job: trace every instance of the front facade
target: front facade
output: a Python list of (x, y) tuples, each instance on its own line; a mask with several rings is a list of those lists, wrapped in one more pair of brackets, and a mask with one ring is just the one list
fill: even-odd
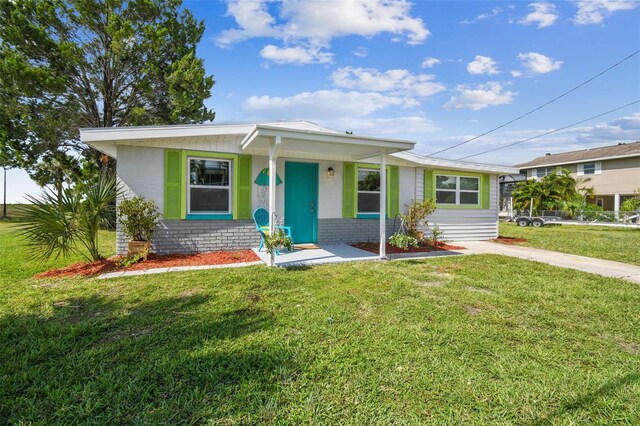
[(592, 186), (596, 195), (589, 201), (609, 211), (619, 211), (620, 203), (626, 198), (632, 197), (640, 191), (640, 142), (636, 142), (585, 150), (575, 151), (539, 157), (529, 162), (514, 166), (519, 168), (522, 174), (526, 174), (527, 179), (539, 179), (550, 173), (557, 168), (567, 168), (573, 177), (579, 180), (588, 180), (585, 186)]
[[(412, 200), (435, 199), (439, 208), (429, 219), (430, 226), (439, 226), (447, 240), (488, 239), (497, 237), (498, 199), (498, 175), (515, 171), (510, 168), (427, 158), (407, 152), (414, 146), (411, 142), (346, 135), (305, 122), (290, 122), (264, 125), (218, 125), (149, 127), (106, 129), (84, 129), (80, 132), (85, 142), (117, 159), (118, 178), (125, 191), (124, 197), (139, 195), (154, 201), (162, 213), (161, 224), (154, 234), (153, 249), (159, 253), (181, 253), (250, 248), (258, 246), (260, 238), (252, 218), (254, 210), (261, 207), (272, 213), (273, 224), (291, 226), (294, 242), (324, 244), (380, 241), (382, 235), (389, 236), (401, 226), (396, 217)], [(126, 253), (126, 236), (117, 228), (117, 252)]]

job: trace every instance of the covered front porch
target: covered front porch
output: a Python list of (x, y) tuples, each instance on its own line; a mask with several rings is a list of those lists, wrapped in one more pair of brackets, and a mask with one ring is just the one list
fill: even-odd
[[(355, 260), (386, 257), (387, 223), (388, 210), (387, 199), (387, 158), (389, 154), (413, 149), (414, 142), (357, 136), (332, 132), (294, 130), (274, 126), (256, 125), (241, 143), (241, 149), (244, 153), (268, 157), (268, 200), (266, 204), (269, 219), (268, 234), (272, 236), (277, 226), (283, 224), (282, 217), (276, 216), (276, 210), (284, 214), (284, 225), (288, 226), (294, 221), (299, 225), (293, 229), (295, 243), (317, 243), (318, 212), (331, 206), (332, 214), (323, 218), (356, 218), (343, 213), (347, 201), (356, 206), (355, 198), (347, 196), (343, 197), (343, 179), (353, 179), (353, 166), (349, 174), (341, 174), (344, 178), (339, 181), (326, 182), (329, 186), (323, 189), (318, 183), (323, 174), (333, 175), (333, 167), (318, 168), (320, 163), (334, 162), (341, 172), (343, 163), (367, 163), (374, 173), (379, 176), (379, 200), (373, 211), (364, 218), (378, 222), (379, 232), (374, 240), (380, 240), (380, 255), (373, 255), (342, 244), (333, 246), (325, 253), (314, 253), (314, 258), (336, 259), (344, 257), (348, 260)], [(303, 250), (290, 260), (270, 259), (269, 264), (302, 261), (309, 255), (308, 250)], [(279, 175), (284, 177), (284, 191), (276, 189)], [(317, 195), (324, 190), (324, 197)], [(307, 230), (315, 228), (315, 234)], [(303, 238), (295, 237), (303, 234)], [(354, 197), (358, 194), (353, 190)]]

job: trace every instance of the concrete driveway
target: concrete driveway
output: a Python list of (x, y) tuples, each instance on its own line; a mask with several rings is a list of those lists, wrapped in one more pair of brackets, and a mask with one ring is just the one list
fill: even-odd
[(640, 267), (624, 263), (599, 259), (534, 248), (510, 245), (486, 241), (466, 241), (458, 243), (466, 248), (464, 254), (497, 254), (545, 263), (555, 266), (572, 269), (604, 276), (624, 279), (633, 283), (640, 284)]

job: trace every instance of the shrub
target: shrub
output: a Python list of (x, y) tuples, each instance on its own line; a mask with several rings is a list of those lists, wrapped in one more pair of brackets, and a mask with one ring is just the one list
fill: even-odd
[(634, 212), (640, 210), (640, 196), (635, 196), (637, 197), (630, 198), (623, 201), (620, 206), (620, 211), (627, 212)]
[(433, 213), (436, 209), (435, 201), (431, 199), (429, 199), (422, 201), (412, 200), (408, 207), (407, 214), (402, 214), (400, 215), (404, 222), (406, 228), (407, 234), (419, 240), (422, 240), (423, 236), (419, 228), (421, 225), (428, 226), (428, 221), (425, 220), (427, 216)]
[(121, 224), (124, 232), (131, 240), (138, 241), (150, 241), (158, 222), (159, 215), (155, 201), (147, 200), (140, 196), (136, 196), (129, 199), (123, 200), (118, 207), (118, 220)]
[(431, 234), (428, 240), (428, 243), (432, 245), (433, 247), (437, 247), (443, 234), (443, 230), (442, 232), (439, 227), (436, 226), (431, 229)]
[(72, 253), (77, 253), (90, 260), (99, 260), (103, 258), (98, 249), (98, 234), (104, 220), (116, 199), (119, 191), (115, 177), (102, 176), (95, 183), (64, 190), (59, 196), (50, 190), (45, 190), (41, 198), (27, 196), (29, 204), (25, 204), (20, 207), (20, 216), (24, 223), (22, 234), (33, 249), (31, 256), (39, 260), (46, 260), (52, 257), (67, 256)]

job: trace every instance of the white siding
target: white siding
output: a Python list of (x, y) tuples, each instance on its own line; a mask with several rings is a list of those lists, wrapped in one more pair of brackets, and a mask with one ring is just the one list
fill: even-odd
[[(451, 209), (441, 208), (436, 210), (432, 215), (427, 218), (430, 227), (438, 226), (443, 233), (443, 238), (449, 241), (482, 240), (496, 238), (498, 235), (498, 182), (497, 175), (490, 175), (490, 208), (486, 209)], [(424, 200), (424, 169), (418, 169), (416, 175), (416, 199), (420, 200)]]
[(160, 213), (164, 208), (164, 150), (159, 148), (141, 147), (118, 146), (117, 175), (127, 198), (136, 195), (140, 195), (155, 202), (158, 206)]

